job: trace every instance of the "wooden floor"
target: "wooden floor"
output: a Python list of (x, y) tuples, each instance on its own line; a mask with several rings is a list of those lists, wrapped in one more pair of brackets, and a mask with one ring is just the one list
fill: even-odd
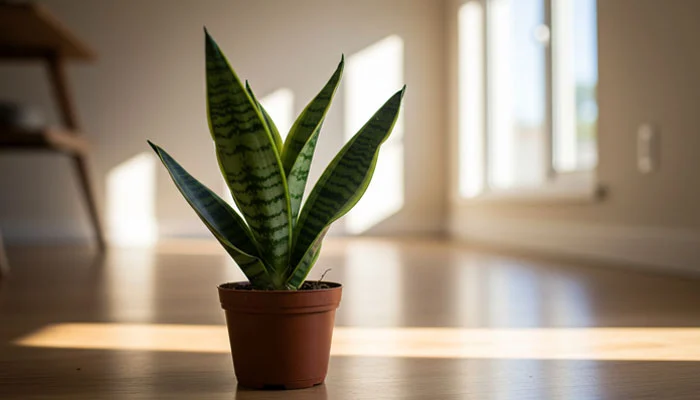
[(326, 279), (344, 283), (343, 299), (338, 314), (329, 375), (325, 384), (311, 389), (288, 392), (255, 392), (236, 387), (215, 285), (242, 277), (217, 247), (209, 243), (167, 243), (152, 249), (111, 249), (104, 259), (96, 259), (89, 250), (73, 248), (10, 248), (11, 276), (0, 282), (0, 399), (62, 398), (69, 399), (441, 399), (700, 399), (700, 280), (630, 270), (533, 261), (472, 250), (447, 242), (407, 240), (329, 240), (311, 278), (316, 278), (329, 267)]

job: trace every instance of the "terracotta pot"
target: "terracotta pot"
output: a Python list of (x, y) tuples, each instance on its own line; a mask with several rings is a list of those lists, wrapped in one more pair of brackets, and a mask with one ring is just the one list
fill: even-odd
[(240, 282), (220, 285), (218, 289), (220, 301), (225, 312), (235, 372), (239, 384), (249, 388), (294, 389), (309, 387), (323, 383), (327, 373), (335, 314), (341, 300), (342, 284), (323, 282), (332, 287), (328, 289), (289, 291), (262, 291), (235, 289)]

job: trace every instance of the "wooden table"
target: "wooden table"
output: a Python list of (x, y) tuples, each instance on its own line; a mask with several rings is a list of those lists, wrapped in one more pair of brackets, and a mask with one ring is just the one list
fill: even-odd
[(9, 271), (9, 262), (7, 258), (5, 248), (2, 237), (2, 233), (0, 230), (0, 279), (1, 279), (5, 276), (6, 276)]
[(70, 156), (78, 179), (79, 194), (84, 200), (99, 250), (104, 251), (106, 244), (99, 210), (92, 185), (88, 161), (89, 144), (82, 134), (77, 109), (68, 81), (66, 71), (67, 62), (72, 60), (91, 61), (95, 59), (94, 52), (45, 8), (37, 4), (27, 3), (0, 3), (0, 62), (35, 61), (42, 63), (47, 67), (47, 76), (62, 119), (63, 127), (38, 129), (4, 128), (0, 129), (0, 152), (33, 151), (51, 151)]

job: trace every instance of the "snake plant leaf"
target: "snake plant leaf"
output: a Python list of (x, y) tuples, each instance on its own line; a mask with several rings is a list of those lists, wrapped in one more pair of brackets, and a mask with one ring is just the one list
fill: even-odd
[(246, 79), (245, 84), (246, 90), (257, 106), (258, 107), (271, 134), (276, 148), (279, 154), (281, 154), (283, 147), (283, 142), (280, 135), (279, 131), (275, 123), (261, 103), (258, 101), (251, 88), (248, 81)]
[(300, 151), (294, 164), (287, 178), (289, 190), (290, 201), (292, 220), (294, 224), (300, 211), (303, 195), (305, 190), (309, 172), (319, 134), (322, 125), (319, 125), (315, 131)]
[(321, 90), (307, 105), (294, 122), (284, 143), (284, 149), (282, 153), (282, 162), (286, 173), (289, 174), (299, 154), (312, 135), (318, 130), (326, 115), (333, 97), (336, 91), (342, 75), (344, 67), (344, 56), (341, 56), (341, 60), (332, 76)]
[(292, 228), (289, 196), (285, 173), (271, 134), (257, 105), (249, 95), (213, 38), (206, 33), (206, 62), (207, 106), (211, 133), (215, 143), (218, 161), (223, 174), (238, 207), (249, 226), (263, 260), (272, 270), (273, 280), (282, 285), (282, 275), (287, 268), (289, 259)]
[(287, 287), (291, 289), (296, 290), (302, 285), (311, 269), (316, 262), (320, 254), (323, 240), (328, 230), (328, 226), (316, 239), (306, 252), (299, 262), (299, 264), (292, 270), (287, 282)]
[[(267, 289), (274, 288), (273, 282), (269, 273), (263, 262), (260, 258), (244, 253), (237, 249), (231, 242), (224, 238), (214, 235), (217, 240), (232, 258), (242, 271), (253, 287), (257, 289)], [(204, 221), (205, 226), (212, 232), (214, 232), (214, 228)]]
[(306, 185), (308, 176), (320, 130), (341, 78), (344, 66), (344, 56), (341, 60), (332, 76), (318, 94), (308, 104), (293, 124), (285, 141), (282, 153), (282, 162), (287, 178), (289, 190), (292, 219), (294, 222), (298, 215)]
[(223, 200), (191, 175), (164, 150), (148, 140), (149, 146), (151, 146), (169, 173), (176, 186), (186, 200), (214, 236), (239, 266), (252, 284), (257, 287), (268, 287), (271, 283), (269, 275), (263, 263), (257, 255), (258, 251), (251, 234), (241, 217)]
[[(375, 168), (380, 146), (388, 137), (396, 122), (405, 89), (405, 85), (401, 90), (392, 96), (353, 137), (341, 150), (322, 174), (306, 201), (295, 226), (293, 247), (290, 265), (305, 268), (300, 262), (330, 224), (348, 212), (361, 198), (368, 186)], [(300, 271), (294, 271), (292, 275), (297, 275)]]

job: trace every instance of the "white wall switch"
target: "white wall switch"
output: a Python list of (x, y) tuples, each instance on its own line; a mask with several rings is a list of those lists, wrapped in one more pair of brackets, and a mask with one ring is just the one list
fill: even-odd
[(649, 173), (659, 169), (660, 148), (659, 132), (653, 125), (647, 123), (639, 126), (637, 133), (637, 165), (640, 172), (645, 173)]

